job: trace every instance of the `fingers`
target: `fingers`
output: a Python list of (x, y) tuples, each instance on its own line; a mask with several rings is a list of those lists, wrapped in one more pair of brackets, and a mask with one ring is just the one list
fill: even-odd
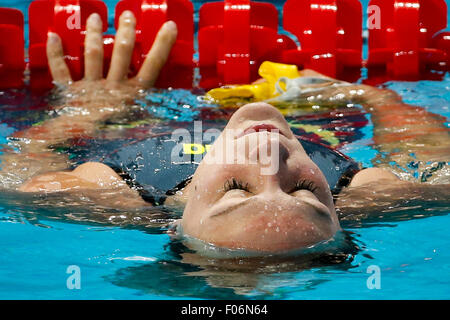
[(67, 65), (64, 60), (64, 56), (62, 42), (59, 36), (55, 33), (50, 32), (48, 35), (46, 51), (47, 51), (47, 57), (50, 70), (54, 82), (61, 84), (66, 84), (72, 81), (69, 69)]
[(103, 76), (103, 36), (102, 21), (100, 17), (97, 13), (93, 13), (95, 14), (90, 15), (87, 21), (86, 30), (87, 31), (85, 39), (85, 80), (100, 80)]
[[(119, 20), (119, 27), (116, 38), (111, 61), (111, 66), (106, 80), (114, 82), (121, 81), (127, 79), (135, 42), (136, 33), (135, 35), (136, 19), (131, 11), (124, 11)], [(136, 78), (143, 87), (149, 87), (153, 86), (158, 77), (161, 70), (168, 58), (177, 36), (177, 27), (174, 22), (170, 21), (164, 24), (159, 31), (151, 48)], [(102, 23), (100, 16), (97, 14), (92, 14), (87, 21), (87, 31), (85, 39), (85, 79), (90, 80), (98, 80), (102, 78), (103, 70), (103, 59), (104, 51), (103, 46)], [(49, 33), (47, 44), (47, 54), (50, 70), (54, 81), (58, 83), (68, 83), (72, 81), (69, 69), (64, 60), (64, 56), (62, 44), (60, 37), (55, 33)]]
[(111, 66), (107, 78), (108, 81), (120, 81), (127, 78), (135, 41), (135, 31), (136, 21), (132, 11), (124, 11), (120, 17), (119, 24), (119, 28), (116, 37), (111, 62)]
[(167, 21), (160, 29), (156, 37), (152, 47), (148, 53), (144, 62), (136, 78), (141, 85), (146, 88), (153, 86), (157, 79), (162, 68), (166, 62), (177, 37), (177, 25), (172, 21)]

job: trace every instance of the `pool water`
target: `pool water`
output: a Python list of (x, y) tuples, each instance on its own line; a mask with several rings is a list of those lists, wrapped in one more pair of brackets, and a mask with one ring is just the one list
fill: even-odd
[[(450, 208), (423, 207), (405, 216), (363, 223), (343, 222), (342, 226), (357, 249), (353, 256), (340, 263), (311, 264), (306, 267), (278, 269), (261, 272), (253, 272), (246, 269), (237, 270), (224, 267), (212, 268), (181, 255), (183, 249), (166, 234), (167, 226), (165, 222), (178, 217), (180, 213), (165, 212), (162, 208), (149, 213), (145, 224), (130, 223), (126, 212), (108, 210), (105, 221), (94, 218), (90, 208), (68, 207), (60, 200), (40, 198), (0, 190), (0, 299), (450, 299), (450, 238), (447, 233), (450, 228)], [(47, 117), (47, 100), (24, 91), (0, 93), (0, 144), (4, 145), (8, 136)], [(352, 132), (335, 142), (340, 150), (365, 166), (372, 166), (371, 161), (378, 153), (372, 146), (372, 125), (370, 116), (356, 107), (346, 111), (335, 131)], [(151, 114), (161, 119), (180, 121), (193, 121), (205, 110), (215, 114), (193, 94), (184, 90), (154, 92), (139, 103)], [(383, 85), (403, 95), (405, 102), (419, 106), (450, 119), (450, 76), (442, 81), (390, 82)], [(330, 113), (325, 110), (313, 118), (301, 113), (294, 119), (310, 125), (320, 125), (329, 120)], [(80, 269), (80, 288), (70, 289), (70, 265)], [(374, 288), (371, 276), (374, 269), (380, 272), (379, 285)], [(30, 1), (16, 1), (13, 6), (8, 0), (7, 5), (24, 9)], [(113, 1), (105, 1), (111, 9)], [(44, 206), (46, 200), (55, 205)], [(0, 6), (5, 6), (5, 1), (0, 1)], [(196, 1), (197, 8), (202, 1)]]

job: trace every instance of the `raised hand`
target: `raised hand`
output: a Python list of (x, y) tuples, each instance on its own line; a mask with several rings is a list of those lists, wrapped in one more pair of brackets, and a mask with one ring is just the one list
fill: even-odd
[[(83, 82), (102, 82), (106, 81), (107, 86), (113, 87), (118, 84), (126, 84), (134, 86), (138, 89), (141, 88), (149, 88), (153, 86), (157, 79), (160, 71), (166, 62), (177, 36), (177, 28), (175, 23), (171, 21), (167, 22), (161, 27), (149, 52), (136, 77), (128, 79), (128, 74), (135, 41), (135, 34), (136, 20), (132, 12), (126, 10), (121, 16), (119, 22), (119, 28), (115, 40), (110, 69), (105, 80), (103, 77), (103, 46), (102, 21), (99, 15), (95, 13), (90, 16), (87, 21), (85, 43), (85, 73)], [(61, 85), (71, 85), (73, 82), (67, 65), (64, 60), (64, 55), (61, 38), (55, 33), (49, 33), (47, 44), (47, 54), (50, 70), (55, 83)]]

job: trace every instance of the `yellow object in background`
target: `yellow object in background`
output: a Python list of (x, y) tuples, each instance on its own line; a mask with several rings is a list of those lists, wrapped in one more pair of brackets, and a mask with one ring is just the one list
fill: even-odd
[[(302, 76), (296, 65), (290, 65), (266, 61), (261, 64), (258, 72), (262, 79), (252, 84), (243, 85), (227, 86), (213, 89), (206, 93), (205, 98), (220, 104), (232, 103), (237, 101), (241, 102), (247, 100), (254, 102), (267, 100), (278, 96), (286, 91), (286, 82), (279, 79), (296, 79)], [(315, 133), (332, 146), (339, 145), (339, 139), (335, 136), (334, 132), (324, 129), (317, 125), (302, 124), (289, 122), (289, 125), (293, 128), (301, 129), (308, 133)], [(287, 108), (280, 108), (282, 114), (286, 115), (293, 111)]]
[[(285, 78), (294, 79), (301, 76), (296, 65), (283, 64), (266, 61), (261, 64), (258, 73), (263, 79), (252, 84), (231, 86), (226, 86), (219, 88), (212, 89), (206, 93), (206, 99), (211, 100), (217, 103), (222, 103), (227, 100), (240, 99), (250, 99), (253, 101), (263, 101), (277, 96), (281, 93), (277, 89), (277, 83), (280, 78), (284, 77)], [(279, 83), (280, 87), (285, 83)], [(285, 87), (280, 89), (285, 90)]]

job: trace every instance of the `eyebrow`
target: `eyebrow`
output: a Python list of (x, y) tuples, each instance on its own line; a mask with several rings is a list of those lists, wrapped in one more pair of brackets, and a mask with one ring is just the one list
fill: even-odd
[(238, 209), (244, 207), (251, 205), (254, 202), (258, 200), (254, 198), (250, 198), (237, 204), (231, 206), (223, 210), (218, 212), (211, 216), (211, 217), (215, 217), (220, 215), (229, 213)]

